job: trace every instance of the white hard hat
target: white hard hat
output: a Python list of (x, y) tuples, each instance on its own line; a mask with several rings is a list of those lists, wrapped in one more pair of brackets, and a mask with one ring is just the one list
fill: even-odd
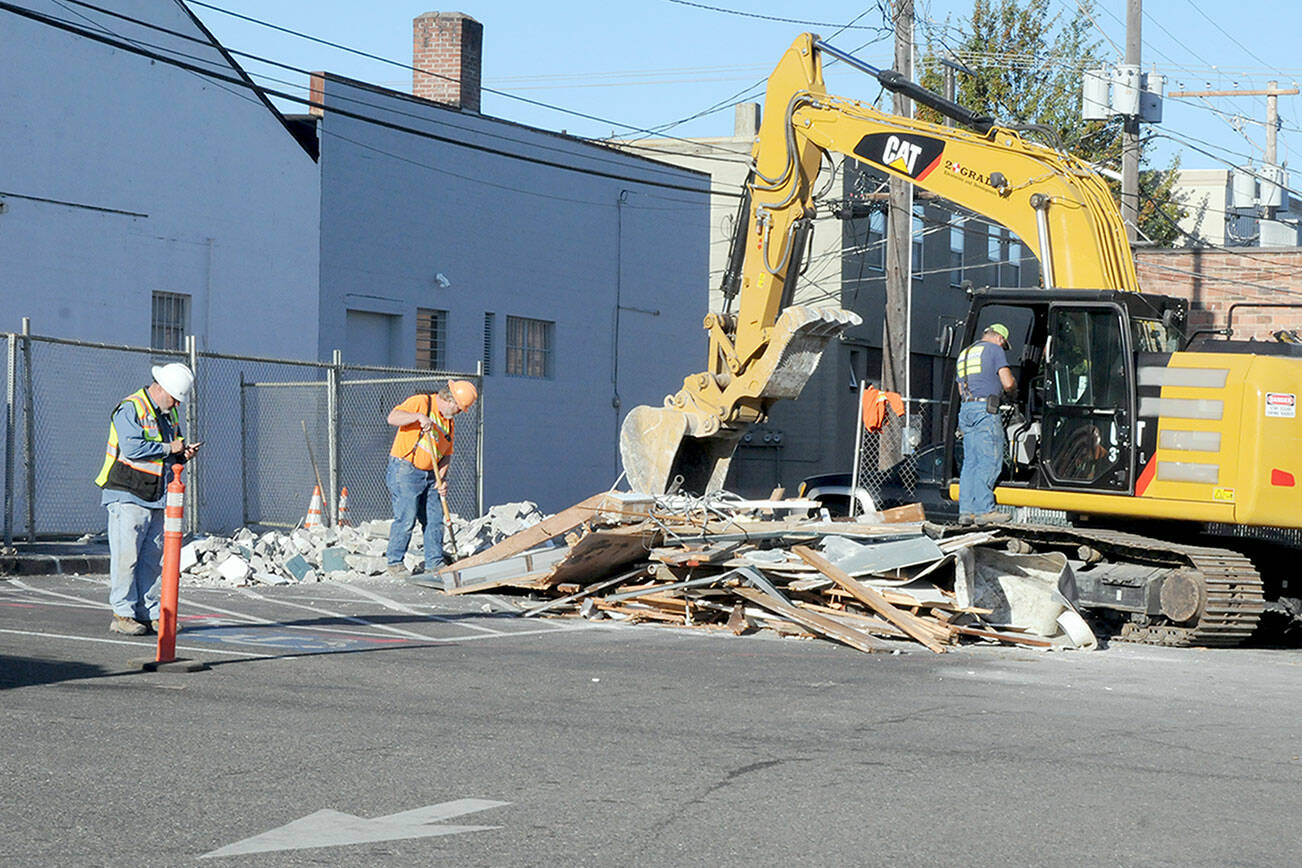
[(186, 365), (181, 363), (170, 363), (165, 365), (152, 367), (151, 373), (155, 381), (174, 399), (180, 403), (188, 400), (194, 381), (194, 375)]

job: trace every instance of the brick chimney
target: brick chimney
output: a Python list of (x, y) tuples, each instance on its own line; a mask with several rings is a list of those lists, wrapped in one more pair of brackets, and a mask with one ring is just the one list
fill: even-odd
[(418, 97), (449, 104), (478, 113), (481, 105), (481, 82), (483, 25), (462, 12), (427, 12), (413, 19), (413, 78), (413, 94)]

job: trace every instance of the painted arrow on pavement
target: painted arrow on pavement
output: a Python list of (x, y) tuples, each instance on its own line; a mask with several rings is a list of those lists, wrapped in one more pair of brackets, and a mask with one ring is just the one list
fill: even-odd
[(439, 836), (496, 829), (500, 826), (434, 825), (451, 818), (491, 808), (506, 806), (511, 803), (479, 799), (461, 799), (368, 819), (328, 809), (321, 810), (280, 827), (204, 854), (200, 858), (219, 857), (284, 850), (340, 846), (383, 841)]

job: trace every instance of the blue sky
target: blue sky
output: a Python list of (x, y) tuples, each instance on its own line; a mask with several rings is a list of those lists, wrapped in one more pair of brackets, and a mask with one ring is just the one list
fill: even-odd
[[(891, 44), (879, 31), (884, 19), (876, 4), (820, 0), (798, 4), (745, 0), (467, 0), (457, 8), (484, 24), (484, 86), (489, 89), (483, 100), (484, 113), (539, 127), (597, 137), (663, 128), (678, 136), (713, 136), (731, 133), (734, 103), (741, 94), (759, 95), (759, 84), (795, 36), (809, 29), (876, 66), (890, 66)], [(1291, 4), (1213, 4), (1191, 0), (1146, 0), (1143, 19), (1144, 68), (1167, 75), (1167, 90), (1262, 89), (1270, 78), (1289, 88), (1302, 76), (1302, 61), (1293, 61), (1301, 13)], [(411, 18), (431, 9), (429, 3), (375, 0), (365, 4), (314, 0), (213, 0), (213, 5), (403, 63), (411, 63)], [(1205, 99), (1166, 99), (1164, 123), (1153, 128), (1153, 163), (1163, 165), (1178, 152), (1184, 168), (1221, 168), (1263, 158), (1266, 104), (1263, 96)], [(304, 68), (325, 70), (403, 90), (410, 89), (410, 71), (305, 40), (196, 5), (192, 8), (228, 47)], [(1094, 8), (1095, 33), (1107, 58), (1119, 61), (1125, 44), (1125, 0), (1106, 0)], [(930, 34), (943, 37), (946, 23), (970, 14), (971, 0), (918, 2), (919, 44)], [(1287, 162), (1294, 142), (1302, 143), (1302, 96), (1280, 96), (1279, 156)], [(871, 101), (879, 93), (875, 82), (855, 71), (828, 69), (830, 92)], [(250, 72), (283, 78), (288, 84), (266, 81), (269, 88), (305, 89), (304, 77), (243, 60)], [(1051, 9), (1066, 16), (1075, 8), (1073, 0), (1048, 0)]]

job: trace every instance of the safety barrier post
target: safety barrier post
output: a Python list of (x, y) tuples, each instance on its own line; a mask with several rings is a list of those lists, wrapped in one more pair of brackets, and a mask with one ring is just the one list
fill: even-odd
[(182, 545), (186, 486), (182, 480), (183, 465), (177, 463), (173, 468), (173, 478), (167, 488), (165, 503), (160, 608), (156, 654), (155, 659), (140, 661), (141, 668), (153, 671), (197, 671), (208, 667), (204, 664), (177, 658), (175, 654), (179, 592), (180, 557)]

